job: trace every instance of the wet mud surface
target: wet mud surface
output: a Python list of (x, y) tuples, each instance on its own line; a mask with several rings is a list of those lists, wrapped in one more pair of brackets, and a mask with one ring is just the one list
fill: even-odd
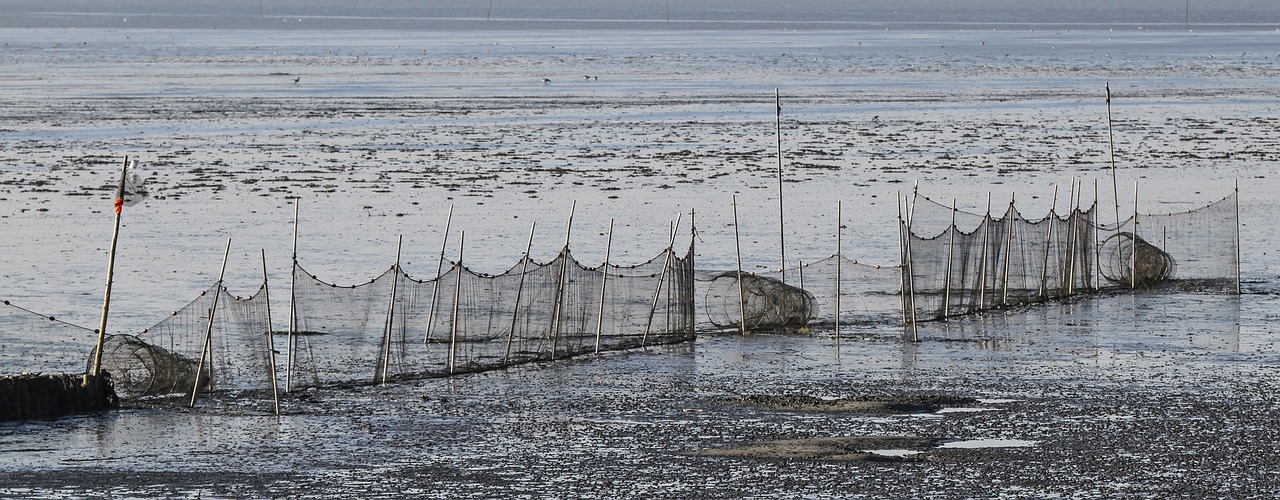
[[(1132, 206), (1131, 183), (1143, 182), (1142, 201), (1174, 212), (1219, 199), (1241, 179), (1244, 296), (1164, 292), (1107, 295), (924, 325), (915, 344), (895, 324), (846, 326), (838, 337), (818, 327), (804, 335), (701, 335), (695, 342), (442, 379), (287, 393), (278, 418), (267, 394), (215, 394), (187, 407), (155, 404), (56, 420), (0, 424), (0, 496), (41, 498), (404, 497), (740, 498), (747, 497), (1276, 497), (1280, 353), (1271, 326), (1280, 316), (1270, 221), (1276, 217), (1277, 129), (1271, 101), (1278, 76), (1270, 33), (894, 33), (852, 38), (841, 34), (666, 35), (633, 44), (584, 33), (402, 36), (384, 33), (246, 38), (240, 33), (107, 32), (4, 32), (0, 134), (6, 145), (0, 176), (4, 298), (80, 325), (96, 322), (110, 225), (110, 186), (121, 155), (138, 156), (149, 170), (154, 198), (127, 213), (111, 331), (136, 332), (160, 320), (214, 282), (227, 237), (236, 241), (227, 275), (231, 290), (256, 290), (265, 248), (272, 285), (287, 283), (295, 196), (303, 201), (299, 260), (331, 283), (362, 283), (391, 265), (397, 234), (406, 234), (404, 264), (410, 274), (432, 275), (449, 205), (481, 271), (505, 270), (523, 254), (531, 221), (539, 222), (533, 257), (554, 256), (566, 239), (561, 227), (577, 200), (573, 254), (593, 263), (603, 258), (606, 226), (617, 217), (614, 260), (640, 263), (667, 245), (674, 214), (697, 211), (698, 269), (732, 269), (735, 253), (729, 198), (739, 196), (746, 268), (767, 271), (778, 264), (774, 88), (784, 88), (790, 256), (807, 260), (835, 253), (835, 202), (844, 201), (846, 256), (889, 265), (897, 259), (894, 197), (920, 179), (923, 191), (958, 197), (962, 208), (982, 207), (988, 194), (1047, 210), (1053, 185), (1102, 180), (1105, 206), (1109, 155), (1102, 84), (1112, 81), (1122, 206)], [(39, 361), (81, 369), (82, 359)]]

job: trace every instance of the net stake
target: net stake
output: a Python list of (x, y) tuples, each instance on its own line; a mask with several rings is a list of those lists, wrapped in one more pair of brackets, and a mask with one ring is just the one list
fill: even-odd
[[(95, 378), (99, 376), (101, 367), (102, 352), (104, 345), (113, 279), (114, 268), (119, 232), (121, 225), (121, 217), (129, 160), (125, 155), (121, 169), (121, 175), (115, 199), (115, 220), (108, 262), (107, 277), (96, 346), (92, 371), (90, 375)], [(88, 383), (88, 376), (83, 382)]]
[(190, 405), (193, 408), (196, 402), (200, 385), (200, 378), (206, 358), (208, 358), (210, 363), (210, 379), (213, 380), (213, 373), (211, 343), (213, 323), (216, 312), (219, 299), (223, 291), (223, 280), (230, 249), (231, 245), (231, 240), (229, 237), (224, 255), (224, 259), (217, 283), (216, 283), (212, 306), (207, 317), (208, 321), (205, 333), (204, 344), (199, 362), (197, 366)]

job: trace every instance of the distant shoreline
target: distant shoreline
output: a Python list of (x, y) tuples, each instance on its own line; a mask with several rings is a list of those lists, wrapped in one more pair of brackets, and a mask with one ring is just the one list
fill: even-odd
[(586, 30), (750, 31), (755, 30), (780, 31), (978, 31), (1102, 31), (1109, 30), (1132, 31), (1280, 31), (1280, 22), (1237, 23), (1045, 22), (827, 21), (748, 20), (574, 19), (531, 19), (452, 17), (269, 16), (265, 17), (205, 15), (172, 15), (81, 13), (50, 13), (48, 14), (0, 15), (0, 28), (133, 29), (227, 29), (292, 31), (303, 30), (336, 30), (353, 31), (376, 30), (434, 31)]

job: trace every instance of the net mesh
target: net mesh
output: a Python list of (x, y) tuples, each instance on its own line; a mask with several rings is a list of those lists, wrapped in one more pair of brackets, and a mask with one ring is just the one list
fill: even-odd
[(122, 399), (134, 399), (153, 396), (165, 397), (190, 396), (196, 385), (196, 373), (200, 373), (199, 382), (201, 390), (214, 389), (233, 391), (263, 391), (271, 389), (273, 371), (270, 348), (272, 343), (268, 321), (269, 311), (264, 287), (259, 287), (259, 293), (246, 298), (236, 297), (216, 283), (183, 307), (137, 336), (121, 335), (110, 336), (104, 343), (102, 369), (111, 373)]
[(95, 330), (65, 322), (54, 317), (31, 311), (4, 299), (0, 304), (0, 374), (41, 373), (65, 373), (78, 371), (84, 355), (97, 339)]
[(650, 261), (636, 266), (583, 266), (566, 250), (546, 264), (526, 258), (499, 275), (482, 275), (455, 263), (436, 280), (415, 280), (395, 266), (368, 283), (347, 287), (326, 283), (299, 266), (295, 267), (294, 306), (294, 334), (288, 383), (293, 387), (370, 383), (399, 379), (485, 371), (528, 362), (559, 359), (592, 352), (614, 350), (690, 340), (694, 335), (693, 280), (693, 247), (682, 257), (669, 250)]
[(1054, 211), (1035, 221), (1024, 217), (1012, 202), (1002, 216), (970, 214), (924, 198), (911, 205), (910, 222), (901, 224), (904, 269), (903, 298), (907, 321), (925, 321), (972, 313), (977, 311), (1054, 299), (1108, 287), (1142, 288), (1168, 284), (1186, 289), (1211, 290), (1234, 290), (1238, 283), (1237, 193), (1198, 209), (1173, 214), (1141, 215), (1111, 226), (1096, 221), (1097, 205), (1060, 214)]

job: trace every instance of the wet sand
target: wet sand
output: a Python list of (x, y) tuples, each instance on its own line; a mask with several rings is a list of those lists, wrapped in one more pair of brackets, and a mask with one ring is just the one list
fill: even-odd
[(698, 269), (729, 269), (735, 260), (729, 198), (738, 195), (746, 265), (756, 271), (778, 266), (774, 88), (783, 88), (788, 253), (792, 261), (834, 254), (835, 203), (844, 202), (846, 255), (889, 265), (897, 259), (894, 196), (920, 181), (922, 192), (975, 209), (993, 192), (998, 206), (1015, 194), (1028, 211), (1047, 211), (1053, 185), (1100, 181), (1100, 201), (1111, 204), (1103, 83), (1112, 81), (1122, 206), (1131, 206), (1135, 180), (1143, 206), (1183, 211), (1221, 198), (1240, 179), (1245, 295), (1154, 292), (1109, 295), (922, 326), (920, 343), (906, 342), (898, 325), (845, 325), (840, 337), (817, 328), (806, 335), (704, 335), (692, 344), (618, 353), (443, 380), (291, 393), (277, 419), (265, 394), (216, 395), (191, 408), (137, 406), (106, 414), (0, 426), (0, 493), (18, 497), (469, 496), (677, 497), (1128, 496), (1273, 496), (1277, 352), (1269, 325), (1278, 313), (1268, 221), (1275, 216), (1277, 130), (1269, 96), (1276, 84), (1269, 34), (1077, 33), (666, 34), (642, 45), (590, 33), (396, 37), (385, 33), (272, 35), (250, 40), (233, 33), (108, 32), (0, 30), (10, 47), (1, 77), (6, 161), (0, 169), (0, 218), (5, 228), (5, 299), (82, 325), (96, 322), (110, 227), (110, 186), (122, 155), (137, 157), (148, 171), (154, 198), (127, 211), (112, 328), (134, 333), (155, 323), (215, 280), (226, 239), (234, 239), (228, 286), (251, 293), (261, 280), (260, 251), (266, 248), (272, 285), (286, 288), (295, 196), (301, 200), (299, 256), (306, 268), (335, 283), (361, 283), (391, 265), (397, 235), (406, 235), (405, 266), (411, 274), (432, 275), (449, 204), (478, 269), (501, 271), (522, 255), (531, 222), (538, 221), (534, 258), (558, 251), (571, 202), (578, 201), (571, 246), (584, 260), (601, 259), (608, 219), (619, 220), (613, 259), (639, 263), (667, 245), (670, 220), (696, 210)]

